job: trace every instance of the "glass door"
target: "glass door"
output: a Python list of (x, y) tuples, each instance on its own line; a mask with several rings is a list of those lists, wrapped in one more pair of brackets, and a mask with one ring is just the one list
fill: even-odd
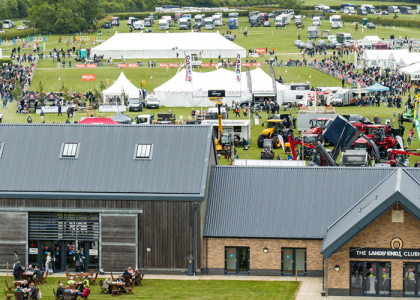
[(236, 254), (236, 248), (226, 248), (226, 268), (226, 273), (236, 273), (236, 265), (237, 261)]
[(390, 263), (385, 262), (381, 262), (379, 263), (378, 274), (378, 294), (382, 296), (388, 296), (390, 295), (391, 287), (391, 272)]
[(225, 274), (249, 274), (250, 270), (249, 265), (249, 248), (245, 247), (225, 247)]
[(404, 289), (404, 296), (408, 297), (413, 296), (413, 297), (419, 295), (419, 274), (418, 276), (419, 264), (417, 263), (405, 263), (403, 264), (404, 270), (403, 268), (404, 275), (403, 273)]
[(306, 249), (296, 248), (282, 248), (282, 265), (281, 274), (285, 276), (295, 276), (296, 274), (299, 276), (306, 276)]
[(365, 282), (366, 280), (365, 294), (370, 295), (376, 295), (377, 293), (376, 285), (377, 281), (377, 263), (373, 263), (367, 262), (366, 265)]
[(353, 295), (364, 295), (363, 282), (363, 269), (364, 263), (362, 262), (351, 262), (350, 265), (350, 294)]
[(391, 264), (388, 262), (365, 262), (365, 268), (364, 273), (365, 295), (371, 295), (390, 296), (391, 292)]

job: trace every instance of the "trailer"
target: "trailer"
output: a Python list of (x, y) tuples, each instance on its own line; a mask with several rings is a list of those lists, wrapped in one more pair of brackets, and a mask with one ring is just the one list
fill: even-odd
[(204, 21), (204, 25), (206, 30), (213, 30), (215, 28), (213, 20), (211, 17), (207, 17), (209, 18), (205, 18)]
[(197, 14), (199, 15), (195, 15), (194, 19), (195, 23), (195, 26), (198, 27), (202, 27), (204, 24), (205, 15), (203, 14)]
[(358, 8), (357, 9), (357, 14), (360, 15), (367, 15), (367, 11), (364, 7), (360, 7)]
[(400, 6), (400, 10), (401, 14), (413, 14), (412, 9), (411, 7), (407, 6)]
[(308, 36), (311, 40), (311, 38), (315, 38), (315, 39), (319, 37), (319, 32), (320, 34), (319, 27), (317, 26), (308, 26), (307, 30), (308, 34)]
[(159, 22), (159, 30), (168, 30), (169, 28), (169, 21), (164, 19), (160, 19)]
[(179, 20), (179, 30), (187, 30), (191, 29), (191, 23), (189, 19), (184, 17)]
[(316, 12), (317, 11), (322, 11), (329, 10), (330, 8), (330, 6), (321, 4), (317, 5), (315, 7)]
[(388, 9), (389, 13), (399, 13), (400, 11), (398, 8), (398, 6), (388, 6)]
[(239, 19), (237, 18), (229, 18), (228, 21), (228, 28), (231, 29), (237, 29), (239, 26)]
[(142, 20), (135, 22), (133, 25), (134, 30), (142, 30), (146, 27), (144, 25), (144, 21)]
[(280, 15), (275, 18), (275, 25), (276, 29), (278, 27), (284, 27), (286, 24), (286, 19), (285, 15)]
[(370, 14), (374, 14), (376, 12), (376, 8), (372, 5), (368, 4), (361, 5), (362, 8), (365, 8), (367, 13)]
[(223, 22), (222, 15), (218, 14), (214, 14), (212, 17), (212, 19), (214, 23), (215, 26), (222, 26), (223, 24)]
[(343, 26), (341, 24), (341, 15), (332, 15), (331, 17), (330, 15), (329, 21), (331, 24), (334, 23), (338, 23), (342, 26), (339, 27)]
[(331, 101), (331, 105), (334, 106), (343, 106), (354, 105), (356, 104), (356, 100), (358, 97), (360, 93), (362, 97), (362, 98), (367, 97), (369, 93), (369, 91), (365, 88), (359, 90), (359, 89), (355, 88), (351, 88), (349, 89), (342, 89), (338, 91), (335, 93), (333, 98)]
[(340, 13), (345, 13), (344, 11), (346, 7), (353, 7), (353, 11), (354, 9), (354, 4), (348, 3), (342, 3), (344, 4), (340, 4)]

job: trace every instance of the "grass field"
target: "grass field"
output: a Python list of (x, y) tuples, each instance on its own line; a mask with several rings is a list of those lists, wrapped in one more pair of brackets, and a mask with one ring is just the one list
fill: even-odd
[[(160, 280), (144, 279), (142, 287), (135, 287), (134, 291), (134, 295), (127, 295), (123, 294), (117, 299), (267, 299), (290, 300), (294, 299), (300, 282), (278, 281), (239, 281), (193, 280)], [(52, 289), (57, 290), (59, 280), (66, 283), (66, 278), (48, 277), (48, 283), (39, 286), (42, 294), (42, 299), (49, 300), (55, 300)], [(114, 298), (109, 294), (100, 294), (100, 286), (92, 286), (90, 300), (101, 300)], [(6, 277), (0, 277), (0, 290), (5, 289), (5, 281)], [(8, 285), (12, 285), (13, 277), (8, 276), (7, 279)]]

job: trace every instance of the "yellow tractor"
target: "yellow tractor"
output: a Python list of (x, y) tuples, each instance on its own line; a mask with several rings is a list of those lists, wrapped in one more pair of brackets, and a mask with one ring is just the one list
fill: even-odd
[(273, 142), (273, 149), (277, 149), (281, 147), (281, 141), (280, 137), (281, 135), (283, 142), (288, 141), (288, 136), (293, 136), (293, 130), (285, 127), (284, 120), (282, 119), (271, 119), (266, 122), (267, 126), (258, 137), (257, 143), (259, 148), (263, 148), (265, 138), (266, 139), (271, 139)]
[(219, 135), (215, 142), (217, 151), (222, 151), (225, 145), (230, 143), (228, 133), (223, 133), (222, 130), (222, 119), (221, 110), (222, 102), (218, 99), (222, 99), (223, 98), (215, 97), (211, 97), (210, 100), (211, 101), (217, 104), (218, 112), (218, 131)]

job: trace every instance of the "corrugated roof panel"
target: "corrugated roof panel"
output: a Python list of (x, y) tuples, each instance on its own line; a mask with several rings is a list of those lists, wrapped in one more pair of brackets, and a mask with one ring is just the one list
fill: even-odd
[(204, 236), (229, 237), (316, 238), (323, 238), (328, 227), (333, 223), (381, 181), (395, 169), (385, 168), (286, 168), (264, 167), (232, 167), (212, 166)]
[[(0, 141), (5, 143), (2, 157), (0, 161), (0, 191), (37, 192), (71, 192), (169, 194), (200, 194), (203, 177), (207, 173), (203, 170), (208, 167), (209, 149), (208, 142), (211, 137), (211, 128), (206, 126), (183, 126), (173, 125), (167, 126), (97, 125), (1, 124), (0, 129)], [(153, 144), (152, 160), (135, 160), (134, 156), (137, 143)], [(62, 144), (66, 142), (80, 143), (78, 158), (59, 158)]]

